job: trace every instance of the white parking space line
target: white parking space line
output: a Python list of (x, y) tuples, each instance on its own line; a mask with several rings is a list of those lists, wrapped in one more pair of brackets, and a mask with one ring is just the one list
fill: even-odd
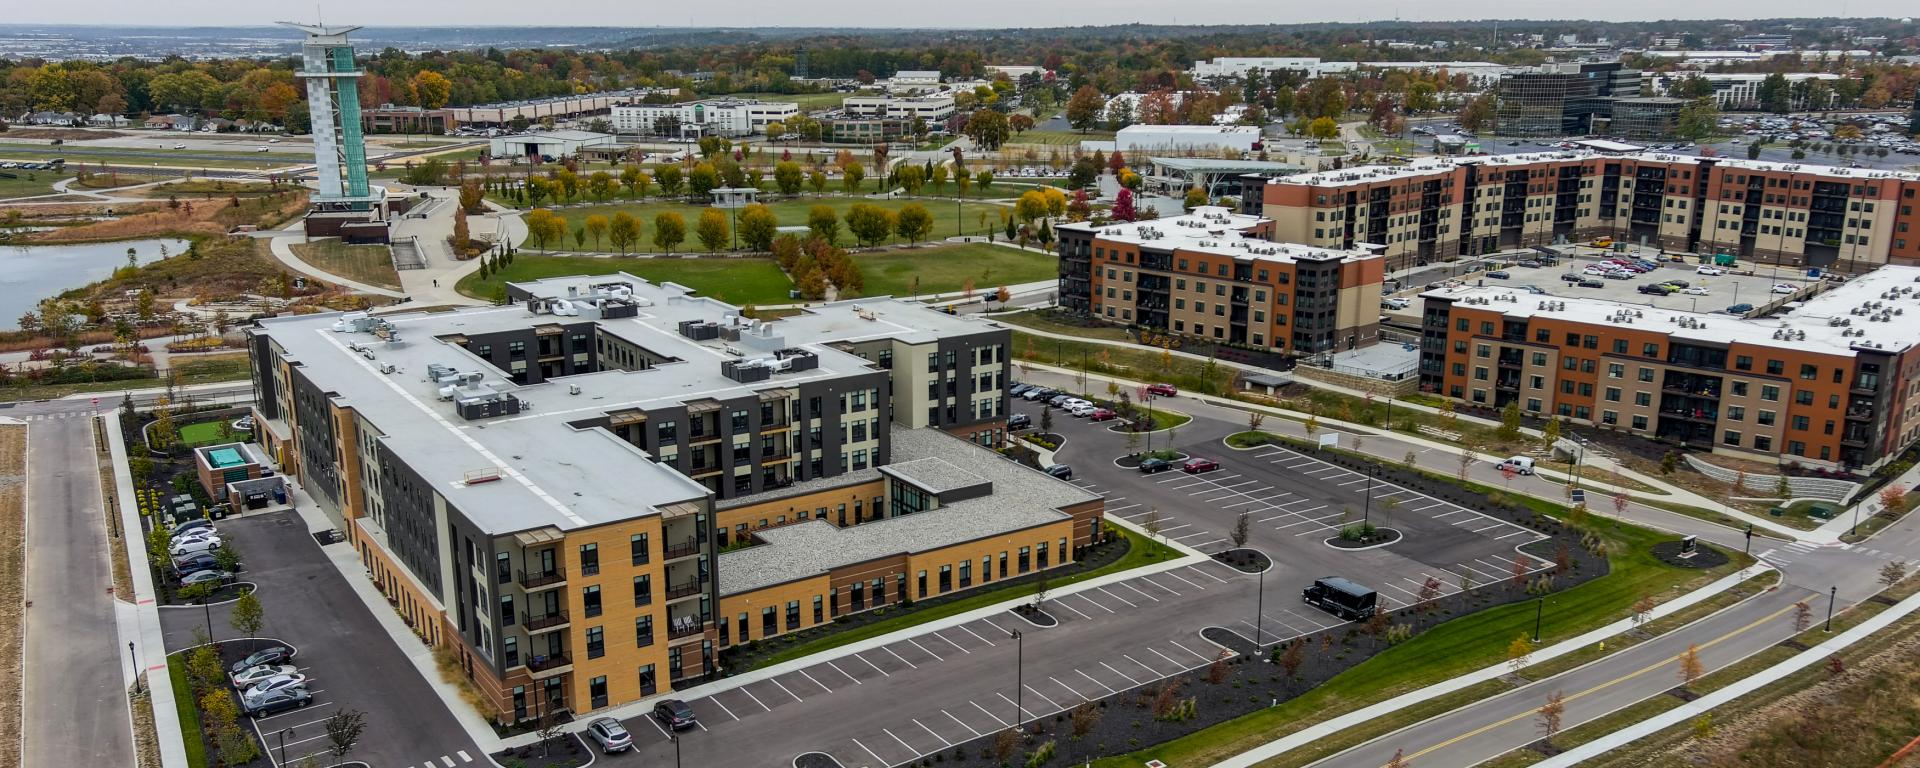
[(833, 693), (832, 689), (821, 683), (807, 672), (804, 669), (798, 670), (799, 674), (807, 678), (810, 682), (826, 691), (828, 693)]
[(656, 728), (656, 729), (662, 736), (670, 741), (674, 738), (672, 735), (666, 731), (664, 727), (660, 725), (656, 719), (651, 716), (647, 716), (645, 719)]
[(1226, 580), (1200, 569), (1195, 566), (1188, 566), (1186, 569), (1197, 573), (1208, 578), (1211, 578), (1220, 583), (1228, 583)]
[(936, 631), (930, 634), (937, 637), (965, 653), (971, 654), (971, 651)]
[(1389, 581), (1382, 584), (1386, 587), (1394, 589), (1407, 594), (1408, 596), (1418, 597), (1414, 591), (1406, 589)]
[(858, 654), (854, 654), (855, 657), (860, 659), (876, 671), (881, 673), (883, 676), (890, 677), (890, 674), (883, 669), (874, 664), (863, 656)]
[(1016, 708), (1022, 714), (1023, 721), (1034, 718), (1032, 711), (1027, 709), (1022, 705), (1007, 697), (1002, 693), (995, 693), (1000, 698), (1007, 704)]
[(1178, 641), (1169, 641), (1174, 645), (1204, 661), (1210, 661), (1211, 659), (1194, 651)]
[(966, 632), (990, 647), (994, 647), (995, 643), (976, 633), (964, 625), (957, 627)]
[(1188, 538), (1212, 535), (1211, 532), (1205, 531), (1196, 531), (1181, 536), (1171, 537), (1162, 537), (1165, 538), (1170, 538), (1175, 541), (1181, 541)]
[(977, 737), (984, 734), (982, 733), (943, 708), (941, 712), (949, 717), (950, 719), (959, 724)]
[(910, 718), (910, 720), (940, 741), (945, 746), (952, 746), (952, 742), (948, 740), (943, 736), (915, 718)]
[(1175, 573), (1168, 572), (1165, 575), (1171, 576), (1184, 582), (1197, 589), (1203, 590), (1206, 588), (1199, 584), (1183, 577)]
[(1357, 479), (1337, 484), (1338, 487), (1345, 487), (1365, 482), (1367, 478), (1361, 477)]
[(1148, 650), (1166, 660), (1177, 668), (1185, 668), (1181, 663), (1161, 652), (1157, 649), (1149, 647)]
[(1181, 524), (1179, 525), (1163, 528), (1157, 532), (1163, 536), (1175, 530), (1191, 527), (1191, 524)]
[(1186, 545), (1193, 549), (1200, 550), (1204, 550), (1212, 545), (1226, 542), (1228, 539), (1215, 539)]
[(1100, 665), (1117, 675), (1132, 682), (1136, 686), (1140, 685), (1141, 681), (1119, 670), (1106, 662), (1102, 661)]
[(1111, 614), (1115, 613), (1114, 610), (1087, 597), (1086, 592), (1079, 592), (1070, 596), (1077, 597), (1094, 606)]
[(457, 750), (456, 755), (461, 758), (462, 763), (470, 763), (474, 760), (463, 750)]
[(1063, 607), (1084, 619), (1091, 621), (1091, 617), (1070, 605), (1059, 600), (1054, 600), (1053, 604)]
[(1003, 636), (1010, 636), (1010, 633), (1004, 628), (991, 621), (991, 619), (983, 618), (982, 621), (991, 626)]
[(888, 729), (883, 727), (882, 729), (888, 736), (892, 738), (904, 748), (908, 750), (913, 755), (918, 755), (922, 753), (907, 743)]
[(1131, 521), (1137, 518), (1143, 517), (1153, 513), (1158, 510), (1149, 509), (1144, 511), (1135, 513), (1130, 515), (1120, 515), (1121, 518)]
[(890, 647), (882, 646), (882, 649), (887, 651), (891, 655), (903, 663), (907, 664), (910, 668), (917, 669), (917, 666), (903, 658), (893, 651), (892, 651)]
[(769, 678), (768, 681), (773, 683), (790, 696), (796, 700), (796, 702), (805, 701), (795, 694), (778, 681), (777, 678)]
[(718, 706), (735, 721), (739, 721), (741, 719), (727, 707), (715, 696), (710, 696), (705, 700), (710, 701)]
[(1150, 673), (1157, 677), (1162, 675), (1158, 671), (1134, 658), (1128, 654), (1122, 654), (1124, 658), (1145, 669)]
[(1525, 529), (1521, 529), (1514, 532), (1495, 537), (1494, 537), (1496, 541), (1515, 536), (1524, 535), (1531, 532)]
[(1133, 586), (1129, 581), (1116, 583), (1116, 586), (1122, 586), (1138, 594), (1143, 597), (1155, 602), (1161, 601), (1160, 599)]
[(857, 739), (851, 739), (855, 745), (859, 747), (873, 758), (875, 762), (883, 766), (892, 765), (887, 761), (879, 756)]
[(1141, 506), (1137, 504), (1126, 504), (1124, 505), (1110, 505), (1104, 507), (1104, 512), (1109, 515), (1111, 515), (1116, 512)]
[(1111, 592), (1104, 587), (1098, 587), (1096, 590), (1126, 605), (1131, 608), (1138, 608), (1136, 604)]
[(862, 681), (846, 672), (845, 670), (839, 667), (830, 660), (826, 664), (831, 667), (851, 681), (857, 684), (863, 684)]
[(443, 755), (440, 758), (445, 768), (454, 768), (455, 764), (451, 757)]
[(1006, 721), (980, 705), (976, 702), (968, 701), (980, 711), (999, 723), (1003, 727), (1008, 727), (1009, 725)]
[(764, 702), (760, 700), (747, 688), (743, 686), (739, 689), (758, 705), (762, 706), (764, 711), (770, 712), (771, 708), (767, 706)]
[(1117, 692), (1116, 690), (1095, 678), (1093, 678), (1082, 670), (1076, 668), (1075, 672), (1081, 675), (1081, 676), (1107, 690), (1109, 694)]
[(1047, 678), (1085, 701), (1090, 701), (1091, 697), (1086, 696), (1070, 686), (1061, 681), (1057, 678), (1050, 676)]
[(1143, 576), (1142, 575), (1141, 580), (1163, 589), (1176, 596), (1182, 594), (1164, 585), (1163, 585), (1149, 577)]
[(1029, 693), (1038, 697), (1042, 700), (1046, 702), (1057, 710), (1065, 709), (1048, 697), (1036, 690), (1030, 685), (1023, 685), (1024, 690)]

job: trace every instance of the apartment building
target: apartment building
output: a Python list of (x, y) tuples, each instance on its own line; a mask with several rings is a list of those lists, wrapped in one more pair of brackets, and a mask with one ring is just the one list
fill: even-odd
[(1059, 225), (1061, 306), (1112, 323), (1139, 326), (1217, 343), (1250, 347), (1284, 354), (1307, 355), (1368, 346), (1377, 340), (1384, 261), (1368, 251), (1319, 248), (1272, 242), (1272, 221), (1205, 205), (1184, 216), (1133, 223), (1073, 223)]
[(1423, 262), (1606, 235), (1680, 252), (1723, 254), (1775, 264), (1861, 272), (1889, 263), (1920, 263), (1920, 216), (1915, 215), (1920, 174), (1662, 153), (1616, 154), (1545, 152), (1539, 153), (1426, 160), (1403, 166), (1369, 166), (1276, 178), (1265, 186), (1265, 217), (1273, 221), (1275, 239), (1324, 248), (1353, 248), (1363, 243), (1380, 245), (1395, 271)]
[(930, 125), (939, 124), (954, 114), (954, 98), (947, 94), (915, 96), (873, 95), (849, 96), (842, 101), (842, 109), (848, 116), (859, 118), (885, 118), (909, 121), (919, 119)]
[(694, 137), (709, 136), (736, 137), (767, 133), (767, 125), (790, 120), (800, 114), (799, 105), (789, 102), (769, 102), (750, 99), (723, 98), (671, 104), (632, 103), (614, 105), (611, 109), (611, 119), (617, 132), (676, 137)]
[(1665, 309), (1590, 298), (1542, 296), (1505, 288), (1461, 287), (1425, 292), (1419, 373), (1421, 390), (1498, 409), (1514, 403), (1526, 414), (1558, 417), (1652, 439), (1762, 461), (1863, 469), (1878, 467), (1915, 439), (1920, 417), (1920, 358), (1915, 336), (1901, 325), (1905, 309), (1920, 311), (1920, 267), (1886, 266), (1836, 285), (1780, 314), (1753, 318)]
[[(1067, 563), (1099, 534), (1100, 498), (1001, 458), (991, 450), (1003, 441), (1010, 333), (1005, 327), (884, 298), (823, 304), (773, 323), (743, 319), (739, 309), (678, 287), (617, 274), (510, 284), (506, 306), (380, 316), (355, 313), (264, 318), (248, 329), (263, 454), (314, 497), (406, 621), (432, 646), (452, 648), (500, 722), (600, 709), (707, 680), (718, 671), (718, 651), (733, 640), (766, 635), (725, 623), (735, 592), (760, 601), (774, 588), (820, 595), (828, 618), (889, 603), (868, 585), (883, 573), (896, 597), (902, 580), (1001, 552), (1024, 553), (1015, 573)], [(933, 580), (924, 595), (976, 584), (967, 565), (958, 581)], [(840, 558), (795, 553), (824, 546)], [(720, 547), (743, 547), (721, 562)]]

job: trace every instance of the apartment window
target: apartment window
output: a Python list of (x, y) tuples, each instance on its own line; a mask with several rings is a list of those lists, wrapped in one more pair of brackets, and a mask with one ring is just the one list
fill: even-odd
[(1651, 404), (1651, 398), (1650, 393), (1644, 392), (1636, 392), (1634, 400), (1636, 406), (1643, 407), (1649, 407)]
[(590, 682), (590, 688), (591, 706), (596, 709), (603, 708), (608, 705), (607, 677), (603, 675), (592, 678)]
[(1648, 420), (1646, 416), (1640, 415), (1636, 415), (1631, 418), (1631, 428), (1635, 430), (1645, 430), (1648, 424)]
[(1608, 364), (1608, 378), (1619, 379), (1624, 378), (1624, 365), (1618, 364)]
[(1768, 360), (1765, 369), (1767, 374), (1775, 376), (1783, 375), (1784, 370), (1784, 365), (1783, 361), (1777, 360)]
[(1796, 403), (1802, 405), (1813, 405), (1813, 392), (1805, 390), (1796, 391), (1795, 400)]
[(604, 627), (596, 626), (588, 629), (586, 633), (586, 640), (588, 659), (601, 658), (605, 654), (604, 641)]
[(510, 583), (512, 577), (511, 558), (509, 554), (505, 552), (496, 553), (496, 584), (505, 584)]
[(1736, 356), (1735, 364), (1735, 368), (1739, 370), (1746, 371), (1752, 370), (1753, 360), (1751, 356), (1744, 355)]
[(1756, 412), (1756, 423), (1763, 426), (1771, 426), (1775, 424), (1776, 418), (1775, 412), (1766, 410), (1761, 410)]
[(801, 617), (800, 602), (796, 600), (787, 602), (785, 613), (785, 626), (788, 631), (798, 630), (801, 623)]
[(513, 626), (516, 619), (514, 607), (514, 598), (510, 595), (504, 595), (499, 598), (499, 624), (504, 627)]
[(1650, 383), (1654, 381), (1655, 377), (1655, 371), (1651, 368), (1642, 367), (1638, 369), (1638, 381)]
[(1770, 385), (1762, 385), (1760, 399), (1764, 401), (1779, 401), (1780, 387)]
[(636, 647), (648, 647), (654, 643), (653, 628), (653, 619), (651, 615), (641, 615), (635, 620)]
[(631, 564), (640, 565), (649, 562), (650, 557), (649, 548), (649, 534), (643, 533), (630, 535), (630, 544)]
[(1728, 406), (1726, 414), (1727, 419), (1734, 421), (1740, 421), (1744, 420), (1744, 407), (1738, 406)]
[(599, 571), (599, 562), (597, 544), (591, 543), (579, 547), (579, 556), (582, 576), (588, 576), (597, 575)]
[(583, 590), (582, 594), (584, 611), (587, 619), (601, 615), (603, 609), (601, 595), (601, 587), (597, 585), (588, 585)]
[(1731, 389), (1731, 395), (1737, 397), (1745, 397), (1748, 393), (1748, 386), (1747, 382), (1742, 381), (1732, 382)]
[(1619, 402), (1621, 398), (1621, 389), (1613, 387), (1609, 387), (1605, 389), (1605, 399), (1610, 402)]
[(652, 604), (651, 585), (651, 575), (640, 575), (633, 578), (633, 602), (636, 607)]
[(762, 633), (763, 637), (770, 637), (779, 634), (778, 621), (778, 613), (776, 608), (772, 606), (767, 606), (762, 609)]
[(1804, 416), (1793, 416), (1791, 419), (1791, 428), (1797, 431), (1804, 431), (1810, 429), (1810, 421), (1808, 417)]

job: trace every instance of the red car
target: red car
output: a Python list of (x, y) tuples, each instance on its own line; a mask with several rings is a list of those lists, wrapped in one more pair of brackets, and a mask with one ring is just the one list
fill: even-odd
[(1177, 396), (1177, 389), (1169, 384), (1158, 383), (1147, 386), (1146, 391), (1150, 394), (1159, 397), (1172, 397)]
[(1111, 420), (1117, 417), (1117, 413), (1111, 409), (1101, 408), (1096, 408), (1088, 417), (1090, 421), (1098, 422), (1102, 421)]
[(1181, 468), (1184, 472), (1191, 474), (1197, 474), (1218, 469), (1221, 466), (1215, 461), (1203, 458), (1191, 458), (1184, 463)]

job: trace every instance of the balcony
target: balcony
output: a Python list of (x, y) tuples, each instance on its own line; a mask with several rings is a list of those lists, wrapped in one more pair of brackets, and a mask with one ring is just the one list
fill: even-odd
[(665, 598), (669, 601), (701, 594), (703, 587), (702, 580), (695, 579), (668, 586), (665, 591)]
[(1671, 418), (1706, 424), (1715, 424), (1719, 420), (1717, 411), (1701, 409), (1679, 409), (1677, 410), (1661, 410), (1660, 415), (1664, 418)]
[(537, 633), (565, 627), (570, 623), (568, 611), (562, 610), (540, 616), (534, 616), (524, 613), (522, 614), (521, 623), (526, 630), (531, 633)]
[(542, 656), (535, 656), (528, 661), (527, 668), (535, 679), (550, 677), (571, 671), (573, 665), (570, 658), (565, 653)]
[(765, 434), (787, 430), (793, 427), (793, 423), (789, 421), (783, 420), (776, 423), (768, 424), (764, 424), (759, 430), (761, 434)]
[(524, 590), (532, 590), (558, 586), (565, 584), (566, 576), (563, 568), (556, 568), (549, 570), (538, 571), (530, 573), (523, 570), (518, 573), (518, 581)]
[(701, 636), (705, 631), (705, 624), (691, 617), (687, 617), (670, 621), (667, 630), (667, 638), (671, 641)]
[(664, 558), (668, 561), (698, 554), (700, 550), (700, 539), (690, 537), (680, 543), (668, 545), (664, 548)]
[(1848, 408), (1845, 413), (1845, 418), (1858, 421), (1872, 421), (1875, 417), (1875, 409), (1870, 405), (1855, 405)]

